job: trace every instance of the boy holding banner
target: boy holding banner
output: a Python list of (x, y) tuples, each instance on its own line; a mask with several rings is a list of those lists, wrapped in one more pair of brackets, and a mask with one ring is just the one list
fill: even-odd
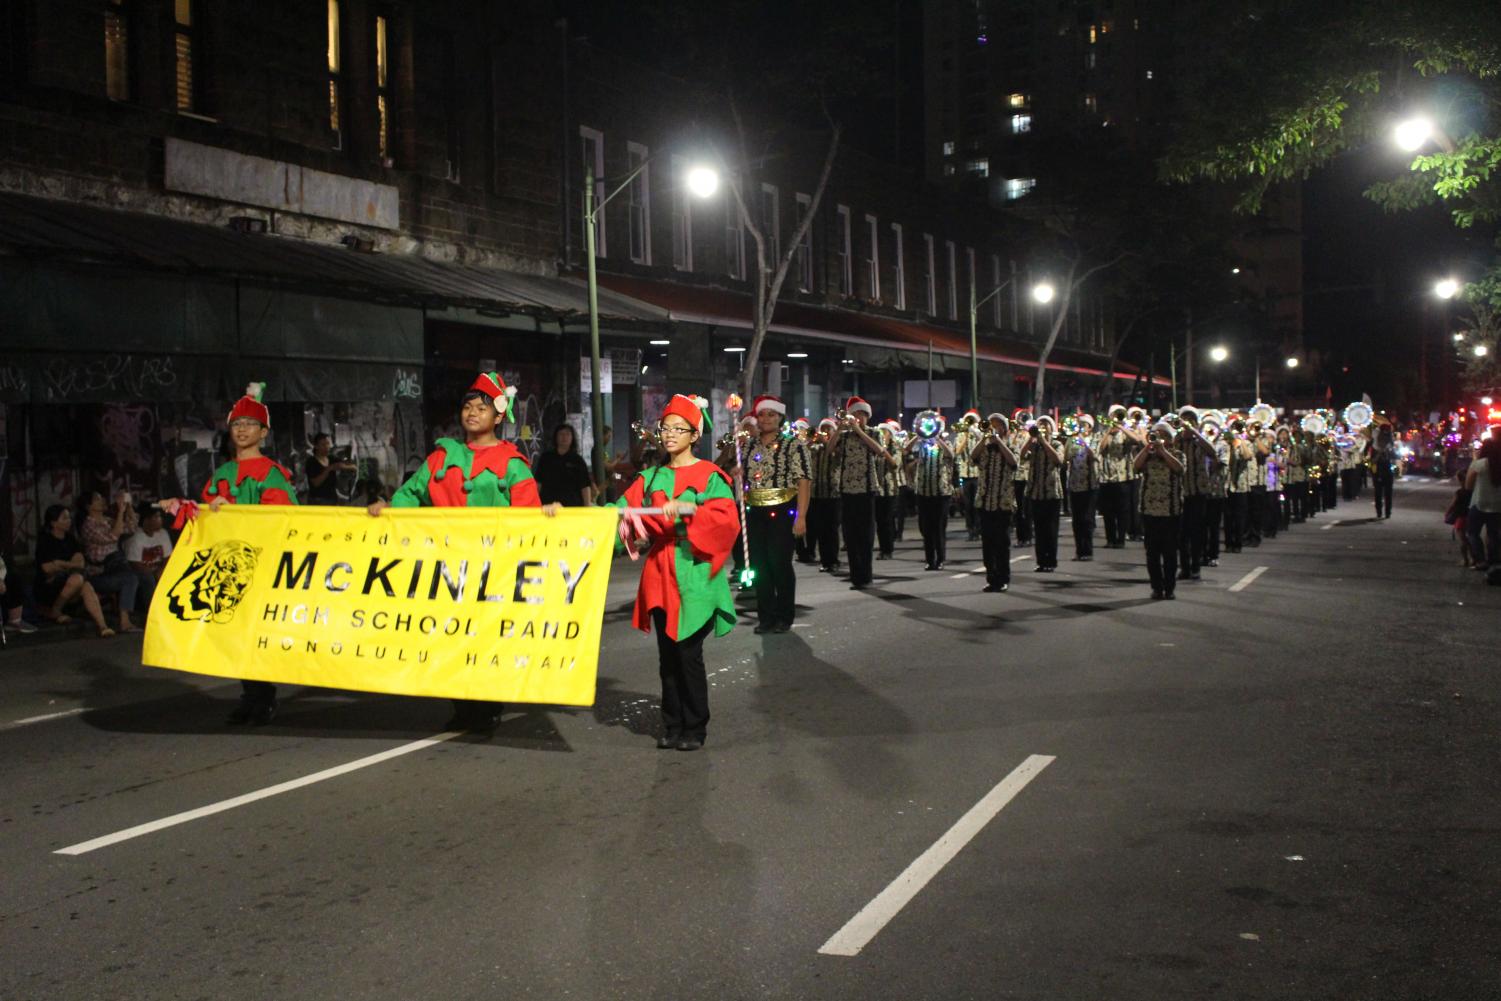
[(731, 630), (737, 618), (725, 567), (741, 525), (731, 483), (716, 464), (695, 458), (691, 449), (705, 431), (707, 401), (675, 394), (661, 415), (658, 429), (668, 461), (641, 474), (616, 504), (623, 508), (658, 507), (661, 514), (642, 516), (624, 512), (619, 536), (634, 558), (636, 540), (650, 541), (632, 621), (642, 631), (656, 630), (662, 690), (663, 733), (657, 747), (691, 752), (702, 748), (710, 715), (703, 643), (711, 629), (720, 637)]
[[(369, 506), (370, 515), (376, 516), (388, 506), (398, 508), (425, 507), (543, 507), (529, 465), (512, 443), (498, 439), (497, 431), (508, 417), (514, 419), (512, 403), (516, 388), (507, 386), (498, 372), (481, 373), (461, 401), (460, 423), (466, 439), (462, 442), (448, 438), (438, 439), (436, 448), (406, 482), (396, 490), (389, 505), (379, 500)], [(499, 703), (454, 699), (454, 713), (446, 728), (487, 732), (494, 729), (503, 706)], [(551, 515), (562, 507), (556, 503), (542, 508)]]

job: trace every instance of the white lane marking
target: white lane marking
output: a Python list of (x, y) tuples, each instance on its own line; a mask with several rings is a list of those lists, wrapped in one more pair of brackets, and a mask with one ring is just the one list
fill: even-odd
[(1055, 760), (1055, 756), (1031, 755), (991, 790), (944, 834), (817, 951), (822, 955), (856, 956), (906, 904), (994, 818), (1030, 781)]
[(1029, 554), (1025, 554), (1013, 558), (1009, 561), (1013, 564), (1020, 562), (1024, 560), (1034, 558)]
[(56, 719), (68, 717), (86, 712), (87, 708), (80, 707), (64, 711), (24, 718), (0, 724), (0, 731), (15, 729), (34, 724)]
[(1336, 519), (1322, 526), (1320, 530), (1325, 531), (1329, 530), (1340, 524), (1340, 519)]
[(1259, 566), (1249, 572), (1234, 584), (1230, 586), (1228, 590), (1232, 593), (1242, 591), (1257, 579), (1261, 575), (1270, 568), (1266, 566)]
[(54, 854), (79, 855), (218, 813), (358, 770), (453, 739), (467, 731), (448, 731), (302, 777), (126, 829), (56, 850)]

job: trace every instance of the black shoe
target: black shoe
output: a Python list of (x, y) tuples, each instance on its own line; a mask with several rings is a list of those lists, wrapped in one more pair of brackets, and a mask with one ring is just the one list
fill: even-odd
[(771, 623), (761, 622), (756, 625), (752, 631), (756, 634), (764, 634), (773, 631), (774, 627)]
[(1197, 572), (1190, 575), (1189, 579), (1193, 581), (1201, 581), (1201, 574)]
[(1204, 566), (1209, 567), (1218, 567), (1218, 559), (1210, 559), (1205, 562)]
[(681, 739), (677, 734), (667, 733), (657, 739), (656, 745), (658, 749), (673, 749), (677, 747)]
[(1092, 561), (1092, 555), (1084, 555), (1077, 558), (1082, 562), (1088, 562)]
[(241, 725), (248, 724), (251, 720), (255, 710), (255, 705), (242, 700), (226, 718), (226, 723), (230, 725)]
[(881, 561), (888, 560), (891, 558), (890, 554), (882, 553), (878, 553), (875, 558), (877, 561)]
[(1192, 577), (1188, 570), (1183, 570), (1176, 575), (1176, 579), (1181, 580), (1188, 580)]
[(1158, 589), (1153, 589), (1151, 593), (1151, 600), (1159, 600), (1163, 599), (1164, 595), (1162, 591)]
[(1175, 600), (1175, 593), (1172, 591), (1166, 591), (1163, 596), (1165, 600)]
[(1033, 573), (1042, 573), (1047, 571), (1046, 567), (1040, 564), (1034, 566)]
[(276, 714), (277, 708), (274, 703), (257, 705), (252, 708), (248, 721), (251, 726), (263, 726), (269, 724)]
[(935, 570), (940, 571), (944, 570), (946, 567), (946, 563), (940, 560), (935, 566)]
[(862, 591), (868, 587), (868, 583), (852, 583), (849, 589), (858, 591)]
[(930, 572), (938, 570), (938, 568), (936, 564), (929, 563), (924, 566), (924, 572)]
[(1008, 586), (1003, 584), (987, 584), (982, 590), (983, 593), (1002, 593), (1008, 591)]
[(792, 623), (788, 622), (779, 622), (772, 628), (772, 632), (779, 634), (789, 633), (792, 628)]
[(676, 750), (688, 752), (700, 750), (703, 746), (703, 740), (694, 738), (686, 738), (679, 740), (676, 744)]

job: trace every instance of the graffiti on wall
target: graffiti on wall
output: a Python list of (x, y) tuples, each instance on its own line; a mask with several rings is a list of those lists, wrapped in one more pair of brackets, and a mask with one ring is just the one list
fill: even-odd
[(138, 356), (126, 354), (107, 354), (99, 357), (65, 357), (52, 359), (42, 369), (43, 390), (48, 401), (61, 402), (108, 394), (137, 399), (159, 396), (177, 385), (178, 377), (173, 356)]

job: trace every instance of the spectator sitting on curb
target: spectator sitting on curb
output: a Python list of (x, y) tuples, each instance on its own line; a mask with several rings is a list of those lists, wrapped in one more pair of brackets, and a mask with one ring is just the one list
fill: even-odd
[(99, 594), (116, 594), (118, 599), (118, 631), (124, 633), (141, 632), (131, 619), (144, 586), (148, 603), (155, 581), (137, 573), (121, 551), (120, 541), (136, 529), (137, 523), (129, 492), (120, 492), (112, 504), (107, 504), (104, 495), (97, 491), (86, 491), (80, 504), (81, 524), (79, 532), (86, 560), (86, 571), (95, 592)]
[(35, 591), (37, 602), (43, 616), (61, 625), (73, 621), (63, 610), (75, 601), (80, 601), (102, 637), (111, 637), (116, 633), (106, 625), (97, 594), (85, 576), (86, 566), (82, 549), (71, 530), (72, 520), (70, 512), (62, 505), (52, 505), (44, 512), (43, 531), (36, 545), (36, 576)]
[(137, 574), (151, 581), (153, 587), (159, 580), (168, 558), (173, 550), (173, 544), (169, 534), (163, 525), (163, 512), (153, 504), (142, 507), (139, 515), (140, 529), (126, 538), (122, 545), (125, 557)]
[(23, 601), (19, 586), (10, 586), (7, 581), (7, 569), (4, 560), (0, 557), (0, 610), (3, 610), (6, 628), (21, 634), (28, 634), (36, 632), (36, 627), (27, 622), (22, 616)]

